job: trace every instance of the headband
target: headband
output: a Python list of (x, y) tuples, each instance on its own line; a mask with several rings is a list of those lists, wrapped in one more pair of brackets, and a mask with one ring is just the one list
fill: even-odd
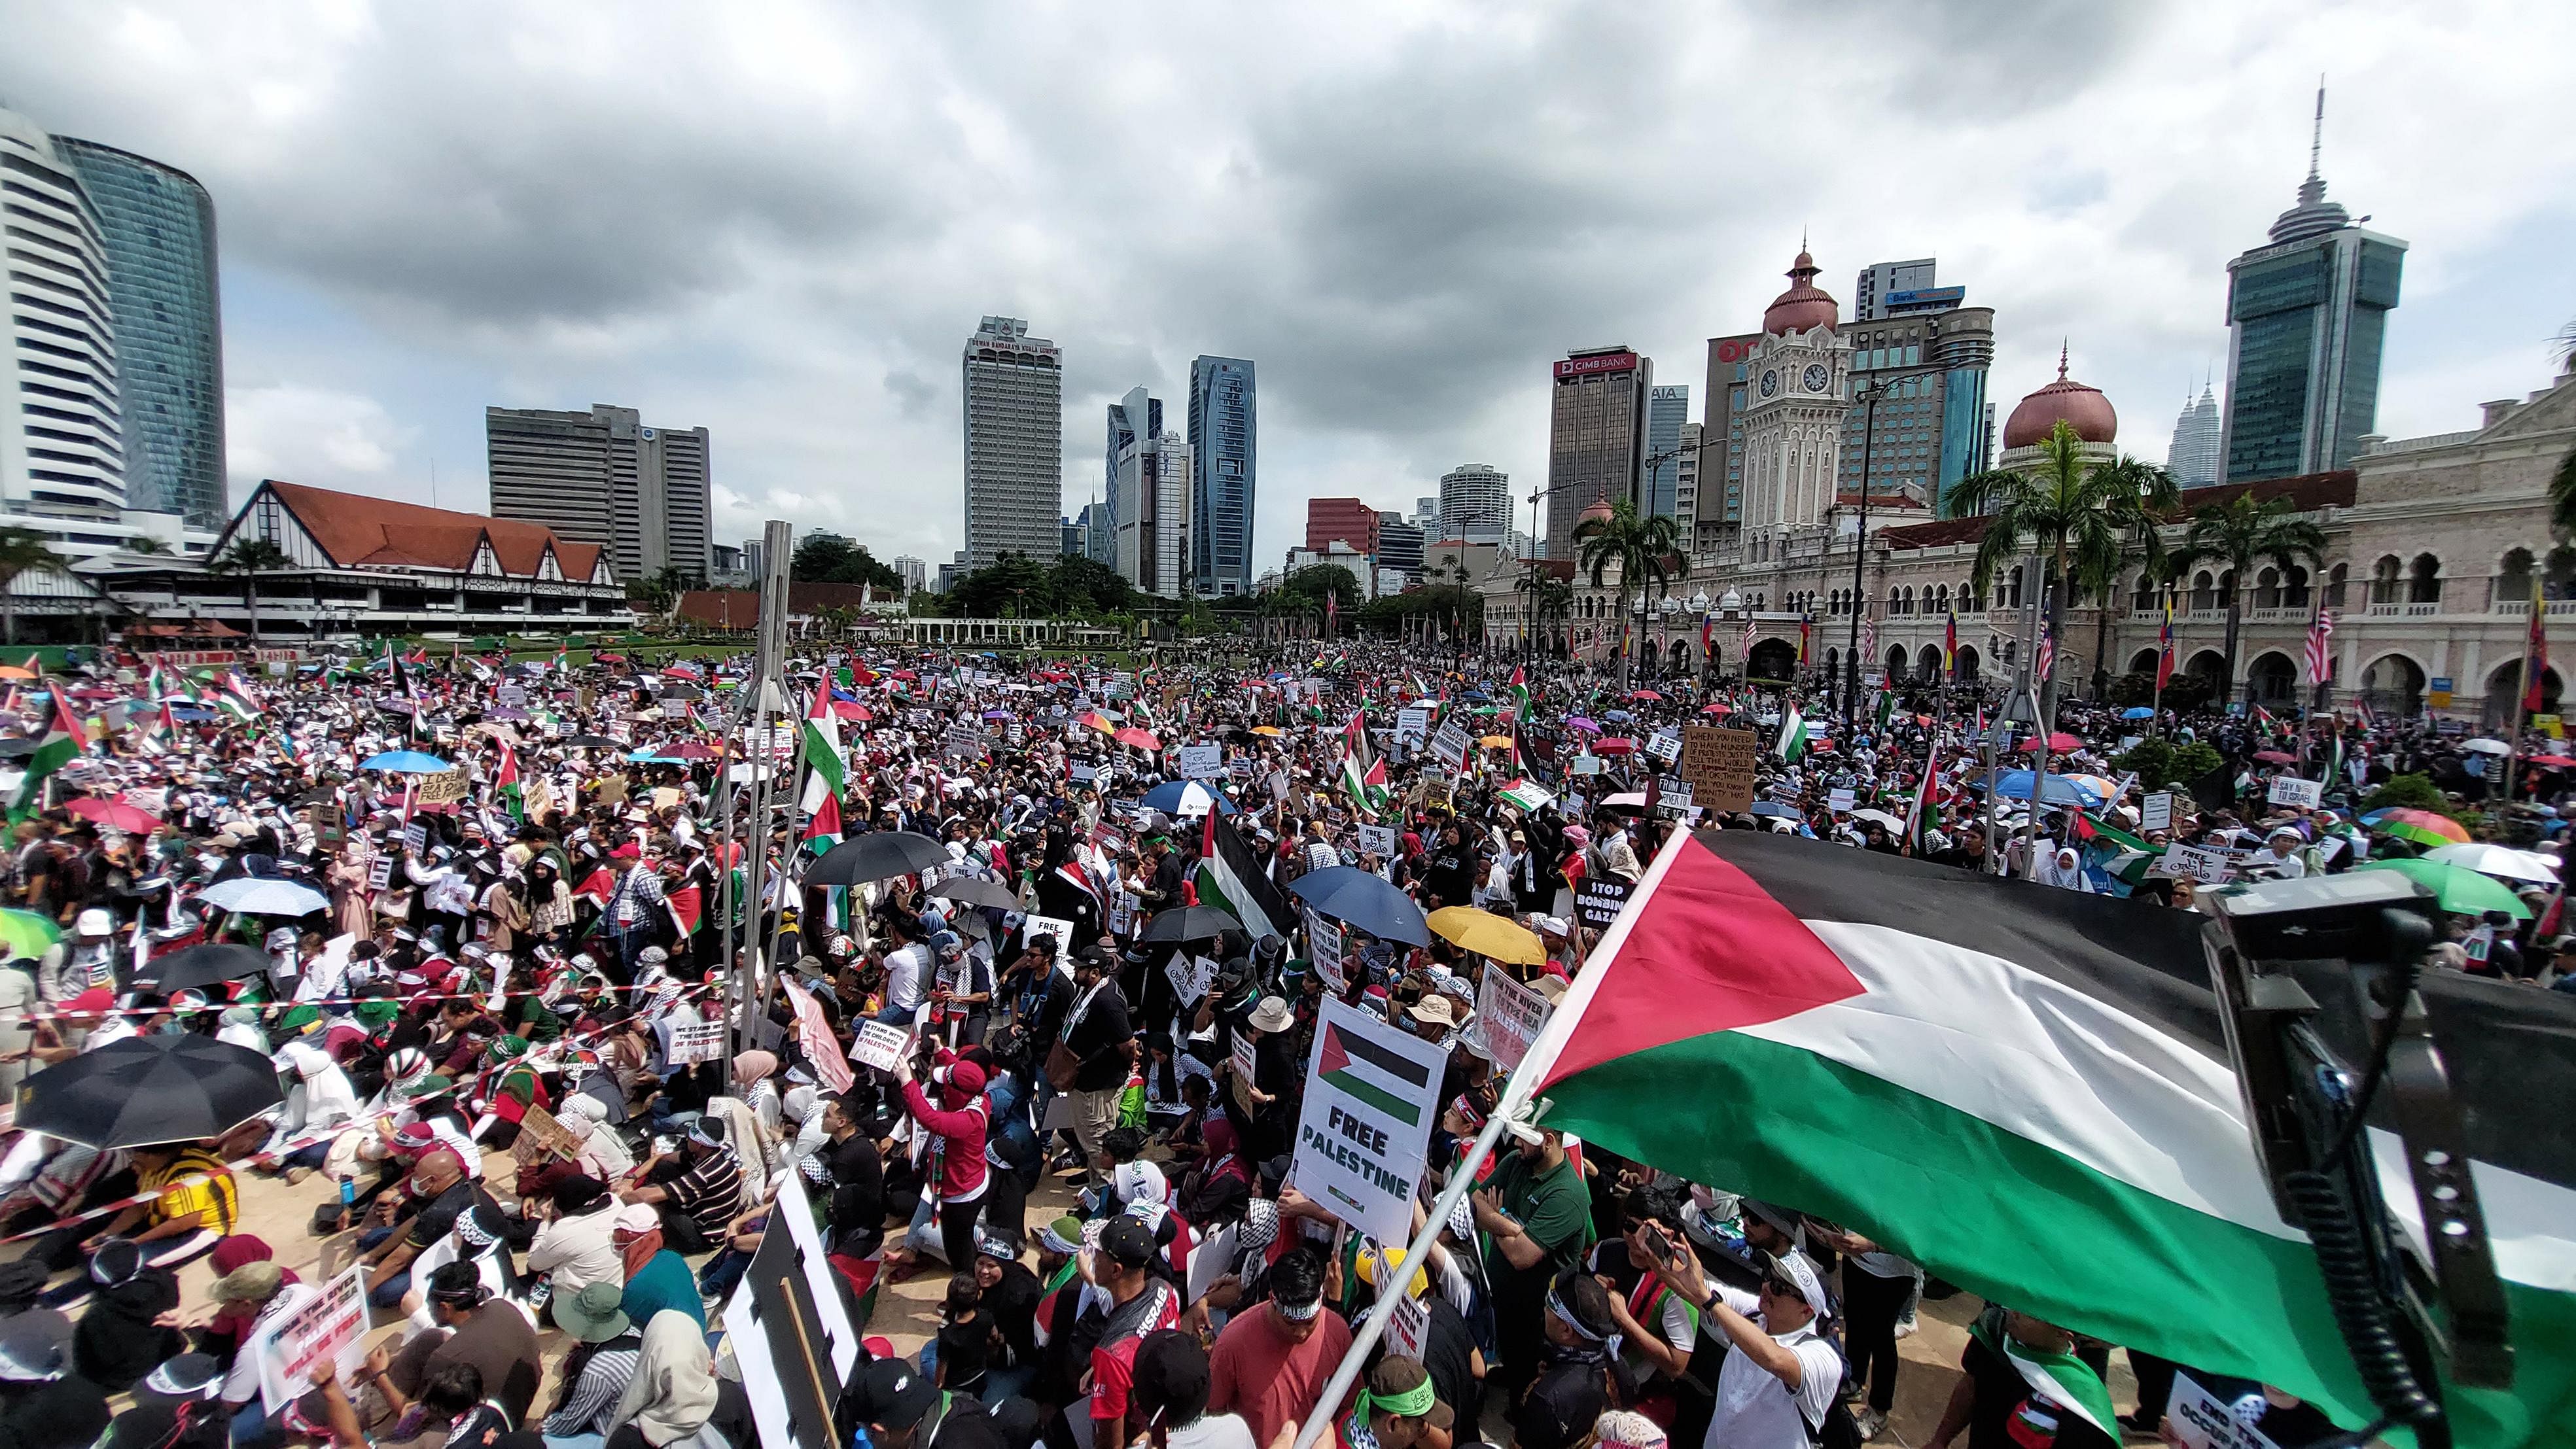
[(1545, 1303), (1550, 1312), (1583, 1340), (1589, 1343), (1601, 1343), (1607, 1341), (1608, 1336), (1594, 1331), (1579, 1320), (1570, 1310), (1557, 1289), (1551, 1286)]
[(1433, 1382), (1427, 1376), (1412, 1389), (1397, 1395), (1379, 1395), (1365, 1388), (1361, 1391), (1358, 1408), (1363, 1424), (1374, 1411), (1381, 1410), (1398, 1417), (1419, 1418), (1428, 1413), (1437, 1400)]

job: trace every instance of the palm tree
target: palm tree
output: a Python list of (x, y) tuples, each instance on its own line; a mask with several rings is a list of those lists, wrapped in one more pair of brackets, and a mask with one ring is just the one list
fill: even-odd
[(17, 527), (0, 527), (0, 638), (11, 644), (16, 643), (14, 585), (21, 575), (30, 571), (44, 572), (61, 570), (67, 561), (52, 550), (41, 535), (31, 530)]
[[(1542, 627), (1535, 638), (1544, 640), (1554, 638), (1544, 627), (1552, 617), (1558, 627), (1563, 627), (1569, 617), (1575, 594), (1572, 582), (1542, 574), (1537, 593), (1537, 617)], [(1544, 656), (1551, 652), (1543, 643), (1539, 652)]]
[[(1631, 501), (1621, 499), (1612, 504), (1609, 518), (1590, 517), (1576, 526), (1573, 536), (1580, 546), (1579, 566), (1586, 570), (1594, 587), (1601, 587), (1605, 573), (1615, 564), (1621, 580), (1615, 616), (1626, 626), (1632, 590), (1664, 585), (1687, 576), (1688, 568), (1676, 519), (1662, 516), (1640, 516)], [(1618, 684), (1623, 692), (1629, 683), (1628, 650), (1621, 649)]]
[[(2143, 564), (2150, 578), (2160, 583), (2169, 580), (2172, 564), (2166, 553), (2158, 520), (2144, 515), (2131, 526), (2114, 553), (2079, 560), (2075, 569), (2075, 587), (2097, 601), (2097, 625), (2093, 673), (2096, 698), (2106, 698), (2112, 673), (2108, 668), (2109, 626), (2117, 601), (2119, 579), (2131, 565)], [(2124, 475), (2143, 495), (2171, 485), (2170, 477), (2163, 468), (2124, 456), (2104, 469)]]
[(241, 536), (220, 556), (208, 563), (207, 571), (220, 575), (244, 578), (253, 647), (257, 646), (260, 636), (258, 608), (257, 579), (261, 573), (281, 570), (292, 566), (293, 560), (276, 542), (267, 538)]
[(2304, 559), (2313, 567), (2321, 563), (2326, 537), (2319, 525), (2298, 515), (2297, 504), (2281, 496), (2257, 502), (2249, 493), (2241, 493), (2222, 504), (2208, 504), (2194, 511), (2185, 546), (2174, 555), (2173, 567), (2177, 574), (2205, 562), (2220, 564), (2233, 575), (2226, 599), (2225, 653), (2229, 685), (2221, 706), (2232, 700), (2236, 686), (2243, 594), (2254, 563), (2268, 560), (2286, 572)]
[(123, 545), (124, 552), (140, 557), (172, 557), (173, 551), (168, 543), (157, 537), (149, 535), (137, 535)]
[[(1952, 517), (1988, 513), (1990, 520), (1972, 567), (1971, 584), (1980, 595), (1988, 591), (1998, 570), (2029, 553), (2043, 559), (2042, 597), (2053, 637), (2062, 637), (2064, 590), (2045, 592), (2050, 581), (2074, 578), (2077, 565), (2098, 576), (2131, 536), (2178, 506), (2178, 493), (2165, 471), (2138, 465), (2088, 463), (2084, 443), (2069, 424), (2061, 419), (2041, 443), (2042, 465), (2030, 474), (1996, 469), (1969, 476), (1953, 486), (1948, 495)], [(2053, 664), (2048, 678), (2039, 681), (2040, 717), (2036, 727), (2043, 736), (2053, 728), (2056, 696)]]

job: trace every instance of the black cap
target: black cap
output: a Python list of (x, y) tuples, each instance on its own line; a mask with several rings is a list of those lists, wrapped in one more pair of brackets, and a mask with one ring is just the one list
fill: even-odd
[(901, 1359), (881, 1359), (864, 1366), (853, 1395), (853, 1410), (863, 1422), (892, 1429), (907, 1428), (918, 1423), (938, 1397), (938, 1391), (929, 1379)]
[(1153, 1233), (1137, 1218), (1122, 1215), (1111, 1220), (1103, 1229), (1099, 1238), (1099, 1250), (1113, 1261), (1129, 1268), (1142, 1267), (1152, 1261), (1156, 1248)]

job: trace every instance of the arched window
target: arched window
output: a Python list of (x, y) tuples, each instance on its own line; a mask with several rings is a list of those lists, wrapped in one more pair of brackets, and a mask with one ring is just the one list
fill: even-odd
[(2536, 560), (2529, 549), (2517, 547), (2505, 552), (2491, 581), (2491, 603), (2502, 605), (2527, 604), (2532, 596), (2532, 577)]
[(2328, 574), (2323, 603), (2327, 609), (2341, 610), (2347, 607), (2347, 586), (2349, 575), (2349, 565), (2341, 561), (2332, 566)]
[(2132, 612), (2143, 613), (2152, 611), (2156, 606), (2156, 592), (2152, 573), (2142, 569), (2137, 577), (2131, 600)]
[(1903, 591), (1897, 586), (1891, 585), (1888, 590), (1887, 601), (1888, 610), (1891, 616), (1905, 612), (1900, 603), (1900, 598)]
[(2437, 604), (2441, 601), (2442, 583), (2438, 558), (2429, 552), (2416, 556), (2409, 568), (2408, 589), (2408, 603), (2413, 604)]
[(2310, 575), (2306, 569), (2292, 564), (2285, 573), (2282, 590), (2282, 607), (2305, 610), (2310, 604)]
[(1937, 592), (1938, 611), (1945, 615), (1951, 613), (1952, 601), (1952, 593), (1949, 585), (1943, 584), (1938, 587)]
[(2212, 611), (2218, 607), (2218, 597), (2214, 578), (2208, 570), (2202, 570), (2195, 575), (2192, 584), (2190, 610), (2196, 613)]
[(2255, 587), (2254, 607), (2261, 609), (2272, 609), (2281, 607), (2280, 577), (2276, 568), (2265, 567), (2258, 574)]
[(2373, 568), (2369, 603), (2374, 606), (2396, 604), (2403, 601), (2405, 585), (2403, 564), (2393, 555), (2381, 556)]
[(2552, 549), (2545, 562), (2543, 580), (2544, 597), (2550, 601), (2576, 598), (2576, 548), (2562, 544)]

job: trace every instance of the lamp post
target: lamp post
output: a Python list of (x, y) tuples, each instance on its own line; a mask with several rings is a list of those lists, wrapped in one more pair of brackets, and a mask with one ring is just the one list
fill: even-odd
[[(1525, 561), (1530, 603), (1524, 619), (1523, 656), (1525, 662), (1530, 656), (1536, 633), (1535, 615), (1541, 550), (1546, 543), (1539, 519), (1539, 506), (1543, 499), (1558, 491), (1583, 488), (1595, 480), (1579, 479), (1550, 485), (1532, 491), (1528, 496), (1531, 509), (1531, 554)], [(1506, 541), (1507, 545), (1509, 529), (1506, 525)]]
[(1896, 383), (1915, 377), (1943, 374), (1946, 368), (1916, 368), (1871, 375), (1855, 384), (1855, 397), (1864, 407), (1863, 445), (1854, 551), (1854, 580), (1840, 713), (1847, 728), (1857, 716), (1860, 673), (1860, 639), (1862, 612), (1868, 605), (1865, 571), (1872, 482), (1871, 467), (1875, 435), (1875, 406)]

